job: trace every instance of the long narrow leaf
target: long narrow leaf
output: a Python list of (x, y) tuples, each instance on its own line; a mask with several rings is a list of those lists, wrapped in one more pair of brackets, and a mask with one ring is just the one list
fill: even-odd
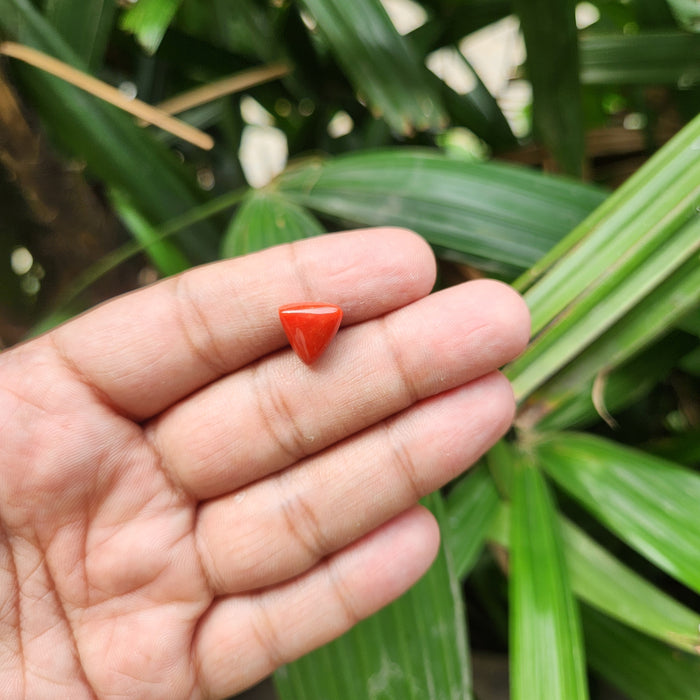
[[(642, 304), (663, 304), (666, 300), (686, 313), (691, 306), (677, 303), (678, 286), (693, 290), (684, 281), (697, 267), (694, 260), (700, 245), (699, 221), (696, 211), (700, 198), (700, 159), (697, 155), (697, 141), (700, 137), (700, 116), (690, 124), (632, 177), (577, 229), (515, 284), (521, 290), (536, 281), (525, 293), (531, 309), (534, 339), (528, 349), (508, 370), (519, 399), (524, 398), (562, 367), (570, 369), (572, 361), (616, 323), (631, 329), (629, 320)], [(660, 327), (636, 328), (638, 335), (615, 345), (616, 362), (598, 353), (592, 374), (575, 376), (580, 385), (602, 369), (609, 370), (636, 350), (668, 328), (670, 319)], [(617, 328), (610, 338), (619, 341)]]
[[(610, 260), (622, 255), (640, 234), (648, 229), (650, 222), (645, 215), (647, 207), (654, 204), (660, 193), (668, 193), (689, 169), (696, 173), (700, 165), (697, 153), (697, 141), (700, 137), (700, 115), (666, 144), (584, 221), (515, 283), (517, 290), (528, 293), (533, 315), (533, 333), (537, 333), (606, 270)], [(684, 202), (696, 193), (700, 178), (693, 177), (685, 181), (690, 190), (676, 189), (676, 202)]]
[[(567, 312), (533, 341), (524, 355), (511, 365), (510, 372), (516, 384), (515, 392), (520, 399), (563, 366), (571, 372), (571, 361), (618, 322), (629, 325), (630, 314), (649, 299), (659, 297), (659, 290), (683, 278), (687, 271), (686, 264), (696, 267), (695, 259), (700, 249), (700, 219), (696, 218), (677, 229), (673, 227), (674, 221), (666, 231), (649, 230), (648, 235), (640, 235), (639, 239), (621, 259), (610, 261), (608, 270), (586, 294), (572, 303)], [(599, 355), (599, 368), (613, 368), (612, 357)], [(619, 348), (625, 353), (631, 346), (619, 344)], [(619, 330), (613, 330), (613, 337), (617, 337)], [(691, 205), (684, 202), (684, 209)], [(648, 336), (647, 328), (642, 335)]]
[[(469, 661), (467, 655), (465, 619), (458, 582), (444, 546), (435, 563), (422, 580), (400, 599), (376, 615), (364, 621), (338, 640), (279, 670), (274, 678), (281, 700), (357, 700), (361, 698), (380, 698), (408, 700), (468, 700), (472, 697)], [(444, 519), (442, 502), (437, 494), (427, 500), (440, 521)]]
[(413, 228), (432, 244), (463, 255), (472, 261), (486, 265), (497, 263), (516, 269), (531, 265), (604, 199), (600, 189), (559, 178), (539, 174), (520, 167), (493, 163), (469, 163), (450, 159), (435, 151), (402, 148), (349, 155), (326, 161), (303, 163), (287, 172), (277, 183), (281, 193), (312, 209), (351, 224), (370, 225), (395, 225)]
[(114, 189), (110, 194), (110, 198), (117, 214), (137, 242), (143, 245), (146, 253), (162, 275), (174, 275), (186, 269), (190, 266), (188, 261), (173, 240), (162, 239), (159, 232), (152, 227), (149, 223), (132, 205), (128, 198), (122, 193)]
[[(587, 381), (602, 371), (607, 371), (619, 365), (650, 343), (669, 332), (675, 322), (700, 302), (700, 267), (697, 254), (691, 258), (672, 276), (639, 303), (609, 330), (584, 350), (530, 398), (517, 421), (523, 425), (531, 425), (586, 388)], [(527, 375), (512, 373), (514, 390), (520, 399), (525, 393)], [(700, 220), (691, 223), (700, 241)], [(545, 377), (548, 371), (543, 367)]]
[(565, 433), (544, 438), (534, 447), (538, 459), (553, 479), (580, 502), (619, 537), (672, 576), (700, 592), (700, 568), (697, 563), (697, 553), (700, 549), (700, 521), (697, 516), (700, 499), (700, 475), (667, 461), (590, 435)]
[(100, 67), (111, 29), (113, 25), (117, 7), (114, 0), (92, 0), (88, 3), (83, 0), (49, 0), (46, 4), (45, 15), (47, 19), (83, 61), (93, 70)]
[(583, 37), (581, 43), (581, 81), (590, 84), (653, 84), (692, 85), (700, 80), (700, 36), (681, 32), (648, 32), (637, 34), (616, 34), (604, 35), (594, 34)]
[(535, 132), (552, 154), (563, 172), (578, 176), (583, 172), (584, 148), (583, 110), (579, 79), (578, 50), (578, 32), (575, 20), (575, 2), (571, 0), (515, 0), (514, 5), (519, 17), (527, 52), (526, 64), (528, 77), (533, 87), (533, 107)]
[(399, 35), (379, 0), (302, 0), (304, 4), (326, 38), (337, 59), (358, 91), (365, 96), (374, 112), (384, 117), (393, 128), (402, 133), (439, 127), (444, 121), (438, 93), (430, 88), (425, 68), (409, 42)]
[(587, 698), (584, 654), (577, 608), (571, 591), (561, 538), (552, 500), (542, 474), (524, 458), (516, 467), (513, 491), (510, 549), (511, 572), (509, 589), (511, 630), (511, 697), (515, 700), (531, 700), (536, 697), (552, 700), (574, 700)]
[(482, 549), (492, 522), (498, 513), (499, 505), (499, 496), (485, 463), (474, 468), (456, 484), (450, 492), (446, 501), (446, 530), (443, 535), (454, 562), (456, 575), (461, 579), (466, 577), (476, 561)]

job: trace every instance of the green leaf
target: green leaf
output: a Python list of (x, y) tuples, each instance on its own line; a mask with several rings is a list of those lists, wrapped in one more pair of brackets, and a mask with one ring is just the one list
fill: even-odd
[[(559, 514), (559, 526), (563, 540), (566, 563), (572, 591), (579, 600), (635, 629), (645, 633), (686, 652), (695, 652), (700, 644), (700, 615), (684, 606), (622, 563), (583, 531)], [(508, 549), (511, 517), (509, 507), (502, 503), (492, 524), (488, 537)]]
[[(58, 142), (70, 153), (87, 164), (89, 172), (109, 186), (122, 190), (153, 226), (186, 212), (200, 204), (203, 194), (198, 190), (193, 174), (169, 151), (145, 130), (136, 125), (129, 116), (74, 87), (41, 71), (16, 64), (15, 71), (25, 77), (23, 84), (45, 122)], [(0, 0), (0, 28), (8, 32), (14, 26), (18, 32), (12, 38), (43, 51), (81, 69), (86, 67), (28, 0)], [(183, 250), (193, 263), (209, 261), (216, 256), (216, 230), (207, 223), (200, 223), (177, 235)]]
[(276, 245), (324, 233), (322, 226), (307, 210), (272, 193), (258, 190), (250, 193), (232, 219), (222, 241), (222, 257), (231, 257), (242, 255)]
[[(694, 256), (700, 247), (700, 224), (696, 212), (700, 194), (700, 160), (697, 156), (697, 143), (700, 138), (700, 120), (699, 116), (667, 144), (585, 221), (516, 283), (518, 290), (528, 289), (525, 295), (531, 310), (534, 339), (525, 353), (508, 368), (518, 398), (523, 399), (562, 367), (570, 366), (571, 361), (616, 323), (609, 340), (615, 347), (614, 358), (599, 347), (589, 357), (588, 376), (575, 375), (579, 386), (601, 369), (609, 370), (663, 332), (681, 313), (673, 313), (666, 319), (658, 317), (659, 326), (651, 323), (632, 326), (630, 320), (643, 303), (659, 309), (666, 302), (675, 308), (680, 288), (686, 291), (679, 311), (686, 313), (693, 304)], [(626, 328), (628, 343), (620, 342), (620, 323)]]
[[(674, 322), (700, 301), (700, 268), (695, 257), (691, 257), (677, 272), (641, 301), (610, 329), (572, 360), (538, 391), (530, 397), (518, 420), (523, 426), (531, 425), (584, 389), (588, 380), (600, 372), (614, 368), (673, 328)], [(516, 395), (520, 395), (522, 376), (514, 375), (513, 385)], [(691, 223), (700, 242), (700, 220)]]
[(453, 126), (465, 127), (482, 139), (492, 148), (497, 151), (517, 148), (517, 142), (503, 113), (498, 103), (494, 97), (488, 90), (477, 73), (461, 52), (455, 49), (454, 54), (473, 75), (475, 82), (474, 88), (466, 94), (459, 94), (449, 87), (435, 75), (434, 80), (437, 89), (441, 92), (444, 104)]
[(564, 179), (540, 174), (521, 167), (501, 164), (464, 162), (447, 158), (439, 152), (405, 147), (343, 156), (332, 160), (303, 163), (284, 174), (277, 183), (280, 191), (293, 200), (323, 214), (356, 225), (393, 225), (411, 228), (425, 237), (429, 242), (487, 267), (495, 263), (521, 269), (534, 263), (557, 241), (603, 200), (603, 193), (599, 189)]
[(183, 0), (138, 0), (121, 15), (120, 27), (126, 31), (132, 32), (146, 51), (152, 54), (156, 52), (182, 1)]
[(695, 700), (698, 696), (698, 679), (700, 675), (700, 656), (680, 653), (676, 650), (630, 629), (591, 609), (583, 608), (582, 617), (588, 660), (592, 668), (623, 692), (631, 700)]
[(88, 3), (83, 0), (47, 0), (45, 10), (45, 16), (51, 25), (56, 29), (75, 52), (90, 69), (95, 70), (101, 66), (103, 57), (112, 28), (116, 12), (116, 5), (115, 0), (92, 0)]
[[(668, 203), (675, 205), (670, 212), (666, 207), (656, 214), (666, 218), (674, 215), (679, 204), (692, 204), (698, 195), (696, 174), (700, 164), (697, 154), (697, 141), (700, 137), (700, 115), (668, 142), (585, 220), (515, 283), (519, 291), (528, 293), (533, 312), (533, 332), (537, 333), (605, 271), (607, 263), (622, 255), (649, 227), (648, 219), (640, 220), (655, 203), (661, 193), (666, 194), (673, 188), (673, 197)], [(675, 188), (676, 182), (691, 169), (693, 177), (684, 181), (683, 188)], [(682, 223), (692, 218), (693, 208), (683, 210)]]
[(463, 579), (468, 575), (482, 550), (489, 529), (498, 512), (499, 504), (498, 493), (485, 463), (473, 468), (452, 488), (446, 500), (446, 508), (447, 516), (443, 536), (454, 563), (455, 571), (458, 578)]
[(584, 654), (577, 607), (572, 594), (555, 509), (545, 481), (541, 474), (525, 457), (517, 465), (514, 477), (510, 539), (510, 566), (509, 597), (510, 603), (511, 697), (515, 700), (531, 700), (536, 697), (552, 700), (573, 700), (587, 698)]
[[(605, 413), (613, 416), (618, 412), (638, 402), (669, 374), (696, 344), (692, 337), (677, 331), (647, 347), (643, 351), (622, 363), (608, 374), (599, 374), (584, 380), (583, 372), (577, 374), (576, 387), (571, 382), (571, 390), (554, 399), (554, 391), (550, 388), (557, 380), (533, 396), (538, 399), (545, 392), (550, 402), (549, 411), (537, 424), (539, 431), (558, 430), (583, 427), (599, 422)], [(579, 362), (577, 357), (561, 374), (573, 377), (576, 373), (576, 366)], [(607, 364), (611, 359), (609, 355), (604, 358)], [(597, 357), (603, 357), (602, 350)]]
[(443, 126), (445, 121), (438, 94), (430, 88), (426, 69), (408, 41), (399, 35), (379, 0), (303, 0), (303, 4), (315, 21), (331, 48), (337, 60), (358, 92), (365, 97), (374, 113), (384, 118), (399, 133), (405, 134)]
[(578, 45), (578, 31), (576, 25), (574, 0), (515, 0), (514, 6), (519, 17), (527, 54), (526, 62), (527, 74), (533, 88), (533, 110), (535, 134), (554, 157), (561, 171), (580, 177), (583, 171), (585, 144), (581, 90), (579, 80)]
[(627, 567), (575, 525), (562, 518), (561, 522), (566, 549), (566, 558), (573, 589), (577, 597), (605, 614), (677, 648), (690, 652), (695, 652), (700, 644), (700, 616), (657, 588)]
[(162, 275), (174, 275), (190, 267), (189, 261), (182, 253), (174, 241), (163, 239), (159, 232), (133, 207), (127, 196), (117, 190), (111, 190), (110, 199), (117, 214), (136, 241), (143, 245), (146, 253)]
[(690, 86), (700, 81), (700, 36), (681, 32), (647, 32), (636, 34), (589, 34), (581, 38), (581, 81), (590, 84), (666, 84)]
[[(407, 593), (383, 611), (364, 621), (338, 640), (279, 670), (274, 677), (281, 700), (355, 700), (363, 698), (414, 700), (468, 700), (472, 697), (469, 661), (467, 654), (465, 618), (459, 584), (444, 546), (429, 572)], [(440, 522), (444, 520), (443, 506), (439, 495), (435, 494), (426, 500)]]
[(623, 540), (659, 567), (689, 587), (700, 592), (700, 568), (697, 561), (697, 553), (700, 549), (700, 521), (697, 516), (700, 499), (700, 475), (670, 462), (590, 435), (563, 433), (542, 438), (534, 448), (537, 458), (556, 483), (577, 499), (598, 519)]

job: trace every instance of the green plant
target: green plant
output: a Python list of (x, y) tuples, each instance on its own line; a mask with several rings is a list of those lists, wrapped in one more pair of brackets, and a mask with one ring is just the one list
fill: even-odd
[[(700, 326), (700, 121), (698, 117), (698, 11), (681, 0), (599, 1), (597, 21), (583, 32), (576, 29), (574, 3), (543, 0), (533, 3), (492, 0), (423, 0), (424, 22), (407, 36), (400, 36), (379, 1), (303, 0), (292, 2), (142, 0), (125, 10), (108, 0), (78, 0), (0, 0), (0, 31), (5, 39), (19, 41), (115, 82), (130, 79), (148, 102), (270, 62), (284, 62), (291, 70), (281, 81), (247, 89), (284, 133), (293, 162), (271, 183), (257, 190), (247, 186), (239, 153), (245, 127), (238, 94), (189, 111), (186, 119), (216, 135), (217, 147), (208, 155), (137, 125), (128, 116), (48, 74), (17, 64), (9, 66), (15, 86), (38, 114), (55, 147), (85, 164), (87, 177), (108, 192), (110, 207), (134, 239), (63, 288), (59, 306), (39, 327), (52, 324), (76, 306), (81, 292), (105, 270), (143, 250), (162, 275), (223, 255), (240, 254), (345, 225), (403, 225), (417, 230), (441, 256), (444, 283), (467, 268), (509, 280), (525, 295), (533, 316), (533, 339), (525, 354), (506, 369), (520, 406), (514, 432), (446, 492), (427, 499), (443, 527), (444, 545), (435, 566), (409, 594), (338, 641), (279, 671), (275, 680), (281, 698), (467, 698), (473, 695), (466, 621), (472, 609), (491, 616), (492, 636), (509, 645), (513, 698), (589, 698), (586, 667), (635, 699), (697, 698), (700, 638), (700, 526), (697, 515), (700, 498), (700, 423), (697, 400)], [(534, 97), (532, 131), (517, 140), (497, 102), (477, 76), (472, 91), (461, 95), (425, 67), (426, 56), (513, 12), (521, 18)], [(621, 106), (647, 125), (639, 146), (652, 151), (667, 113), (646, 85), (659, 85), (683, 128), (613, 194), (574, 178), (596, 169), (583, 135), (612, 121)], [(534, 134), (543, 147), (539, 157), (569, 178), (484, 157), (511, 154)], [(353, 125), (347, 134), (334, 137), (328, 127), (339, 114)], [(33, 179), (15, 172), (25, 200), (37, 194)], [(464, 128), (481, 139), (479, 148), (463, 147)], [(198, 186), (194, 172), (213, 177), (212, 191)]]

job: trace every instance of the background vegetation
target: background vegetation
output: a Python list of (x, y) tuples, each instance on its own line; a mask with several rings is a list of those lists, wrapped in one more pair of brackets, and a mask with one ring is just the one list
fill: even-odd
[[(0, 38), (36, 48), (153, 104), (232, 75), (245, 89), (188, 109), (181, 117), (215, 137), (215, 148), (205, 151), (137, 123), (134, 118), (53, 76), (8, 58), (0, 66), (0, 300), (5, 311), (0, 334), (7, 345), (102, 298), (198, 263), (348, 226), (396, 224), (414, 228), (432, 244), (440, 258), (440, 285), (486, 274), (507, 280), (524, 293), (533, 314), (533, 339), (527, 352), (507, 369), (520, 405), (515, 430), (462, 479), (428, 501), (441, 522), (445, 541), (436, 565), (408, 595), (334, 643), (279, 671), (275, 680), (280, 698), (471, 698), (474, 693), (472, 662), (487, 652), (509, 655), (511, 697), (523, 700), (596, 698), (607, 683), (632, 700), (697, 699), (700, 685), (700, 392), (700, 81), (700, 9), (690, 0), (601, 0), (577, 6), (570, 0), (423, 0), (410, 5), (415, 22), (400, 32), (380, 0), (146, 0), (118, 5), (111, 0), (0, 0)], [(483, 28), (515, 15), (521, 24), (526, 59), (498, 94), (463, 53)], [(289, 153), (288, 164), (270, 181), (257, 165), (275, 169), (255, 138), (262, 131)], [(533, 97), (514, 110), (509, 100), (529, 85)]]

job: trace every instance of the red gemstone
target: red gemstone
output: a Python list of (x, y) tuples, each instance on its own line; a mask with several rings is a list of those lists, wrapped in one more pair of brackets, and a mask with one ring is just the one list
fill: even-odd
[(279, 308), (279, 317), (291, 346), (298, 356), (307, 364), (311, 364), (322, 354), (338, 331), (342, 318), (342, 310), (336, 305), (324, 303), (299, 303), (285, 305)]

